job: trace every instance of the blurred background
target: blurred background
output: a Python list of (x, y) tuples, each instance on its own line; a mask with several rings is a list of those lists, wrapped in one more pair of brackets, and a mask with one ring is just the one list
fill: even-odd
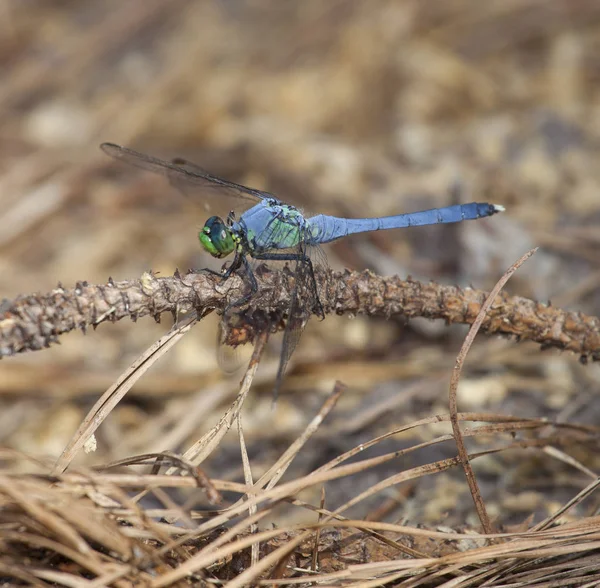
[[(597, 315), (600, 307), (600, 3), (593, 0), (382, 0), (277, 2), (272, 0), (158, 1), (6, 0), (0, 4), (0, 296), (7, 298), (86, 280), (93, 283), (136, 278), (149, 269), (164, 275), (209, 265), (195, 238), (207, 215), (200, 200), (184, 198), (159, 177), (111, 161), (98, 150), (99, 143), (110, 140), (166, 159), (180, 155), (223, 177), (269, 191), (306, 210), (353, 217), (388, 215), (475, 200), (505, 205), (507, 212), (491, 219), (457, 225), (391, 231), (345, 239), (326, 248), (331, 265), (490, 289), (508, 266), (534, 245), (542, 248), (507, 285), (509, 292)], [(256, 476), (292, 441), (318, 409), (337, 378), (349, 385), (335, 412), (294, 465), (304, 473), (346, 449), (415, 418), (447, 412), (448, 381), (465, 329), (419, 320), (410, 322), (329, 317), (311, 322), (291, 362), (279, 405), (271, 411), (271, 394), (280, 340), (271, 341), (244, 412), (245, 431)], [(93, 402), (144, 350), (171, 327), (170, 316), (157, 325), (151, 319), (102, 325), (94, 332), (68, 334), (52, 349), (3, 360), (0, 365), (0, 443), (38, 455), (58, 456)], [(235, 396), (240, 376), (225, 378), (215, 362), (216, 317), (209, 317), (145, 375), (98, 432), (98, 451), (79, 460), (91, 464), (149, 451), (182, 450), (212, 426)], [(597, 366), (582, 367), (574, 356), (480, 335), (467, 361), (459, 398), (459, 408), (596, 423), (599, 412), (591, 401), (600, 381)], [(584, 484), (565, 466), (525, 454), (483, 459), (477, 469), (491, 512), (516, 521), (533, 511), (546, 514)], [(386, 495), (390, 512), (423, 522), (439, 521), (473, 512), (461, 471), (419, 481), (419, 489), (402, 486)], [(220, 445), (206, 471), (221, 478), (240, 480), (239, 448), (235, 436)], [(336, 482), (333, 503), (375, 482), (366, 479)], [(431, 427), (391, 441), (377, 451), (387, 451), (441, 432)], [(456, 455), (451, 444), (413, 458), (412, 464)]]

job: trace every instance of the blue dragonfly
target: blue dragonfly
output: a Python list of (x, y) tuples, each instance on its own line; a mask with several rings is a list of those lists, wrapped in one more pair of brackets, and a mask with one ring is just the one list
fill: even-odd
[(474, 202), (391, 216), (358, 219), (342, 218), (322, 214), (306, 218), (299, 209), (280, 200), (272, 194), (219, 178), (190, 162), (179, 158), (169, 162), (111, 143), (103, 143), (100, 148), (110, 156), (142, 169), (166, 176), (174, 186), (185, 192), (191, 189), (199, 189), (204, 197), (210, 196), (218, 198), (232, 197), (246, 210), (238, 217), (231, 211), (225, 220), (218, 216), (209, 217), (197, 236), (204, 250), (219, 260), (233, 254), (233, 262), (220, 274), (225, 278), (239, 270), (247, 277), (248, 293), (233, 303), (225, 314), (247, 303), (259, 289), (250, 258), (257, 261), (282, 261), (292, 264), (295, 284), (288, 312), (274, 394), (276, 398), (287, 365), (310, 315), (314, 313), (325, 318), (315, 279), (315, 267), (327, 267), (326, 257), (320, 246), (349, 235), (373, 231), (458, 222), (489, 217), (505, 209), (499, 205)]

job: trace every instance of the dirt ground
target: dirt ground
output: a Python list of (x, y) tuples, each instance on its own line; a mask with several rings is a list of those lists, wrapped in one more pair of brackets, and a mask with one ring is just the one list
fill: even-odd
[[(0, 9), (0, 299), (87, 283), (134, 279), (151, 270), (161, 276), (220, 264), (201, 251), (196, 234), (208, 215), (200, 192), (185, 198), (160, 177), (110, 160), (98, 148), (106, 140), (166, 159), (181, 155), (222, 177), (268, 191), (307, 211), (351, 217), (381, 216), (469, 201), (500, 203), (507, 212), (476, 222), (382, 232), (345, 239), (325, 247), (330, 266), (490, 290), (508, 267), (533, 246), (540, 248), (505, 285), (506, 292), (600, 317), (600, 2), (589, 0), (388, 0), (278, 1), (108, 0), (7, 0)], [(272, 336), (240, 415), (251, 473), (258, 480), (314, 419), (338, 379), (347, 386), (331, 413), (290, 464), (283, 481), (298, 480), (343, 453), (415, 421), (448, 413), (449, 380), (468, 327), (435, 321), (331, 316), (311, 320), (291, 361), (277, 406), (270, 405), (282, 336)], [(490, 431), (466, 440), (469, 452), (503, 449), (472, 461), (481, 494), (495, 530), (538, 524), (568, 503), (597, 476), (600, 365), (581, 365), (578, 356), (522, 341), (479, 334), (466, 360), (458, 390), (458, 411), (537, 419), (585, 428), (586, 435), (522, 448), (505, 432)], [(69, 333), (48, 349), (4, 358), (0, 364), (0, 446), (7, 448), (2, 470), (8, 476), (25, 475), (33, 466), (7, 449), (53, 464), (95, 401), (174, 321), (166, 314), (159, 325), (149, 318), (103, 324), (96, 330)], [(97, 451), (77, 454), (72, 470), (154, 452), (183, 452), (215, 426), (236, 397), (243, 372), (226, 376), (217, 364), (217, 316), (202, 320), (135, 384), (96, 432)], [(345, 517), (438, 529), (482, 529), (462, 467), (402, 479), (348, 506)], [(428, 442), (452, 431), (448, 422), (427, 422), (387, 437), (360, 455), (360, 459), (382, 456), (423, 443), (425, 447), (302, 491), (302, 500), (318, 508), (324, 487), (326, 508), (332, 510), (401, 471), (454, 458), (457, 450), (453, 439)], [(234, 426), (201, 465), (208, 477), (241, 484), (246, 480), (238, 431)], [(316, 512), (285, 502), (272, 510), (258, 528), (316, 522)], [(600, 496), (593, 493), (562, 516), (562, 522), (582, 521), (597, 514)], [(171, 502), (209, 509), (205, 501), (182, 490), (169, 494)], [(554, 428), (516, 435), (517, 440), (555, 436)], [(225, 493), (225, 505), (240, 497)]]

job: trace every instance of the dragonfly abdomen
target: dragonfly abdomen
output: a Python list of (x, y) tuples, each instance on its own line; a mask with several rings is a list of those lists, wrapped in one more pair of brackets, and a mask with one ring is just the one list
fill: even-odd
[(492, 215), (503, 210), (502, 206), (485, 203), (469, 203), (392, 216), (358, 219), (349, 219), (323, 215), (315, 216), (308, 220), (313, 238), (316, 243), (325, 243), (353, 234), (372, 231), (438, 224), (454, 223), (466, 220), (473, 220)]

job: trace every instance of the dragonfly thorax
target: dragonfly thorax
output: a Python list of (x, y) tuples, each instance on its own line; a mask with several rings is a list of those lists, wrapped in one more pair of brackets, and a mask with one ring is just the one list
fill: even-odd
[(236, 244), (232, 231), (220, 217), (216, 216), (211, 216), (205, 223), (198, 236), (201, 246), (211, 255), (217, 258), (222, 258), (228, 256), (234, 251)]

